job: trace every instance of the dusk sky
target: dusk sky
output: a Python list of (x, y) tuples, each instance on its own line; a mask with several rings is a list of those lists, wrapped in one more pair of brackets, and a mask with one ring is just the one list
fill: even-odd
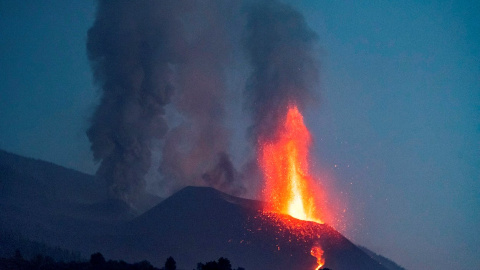
[[(305, 112), (306, 122), (314, 137), (313, 154), (320, 181), (325, 177), (330, 195), (345, 204), (344, 225), (339, 230), (355, 243), (365, 246), (409, 269), (480, 269), (480, 19), (480, 3), (476, 1), (311, 1), (287, 1), (304, 15), (308, 24), (318, 35), (318, 56), (321, 64), (318, 90), (319, 102)], [(87, 33), (95, 18), (95, 1), (14, 1), (2, 0), (0, 8), (0, 149), (26, 156), (44, 160), (91, 174), (96, 170), (86, 132), (92, 114), (99, 98), (86, 52)], [(231, 80), (228, 85), (231, 98), (228, 125), (234, 134), (231, 148), (234, 164), (240, 168), (249, 149), (245, 133), (249, 120), (242, 110), (241, 100), (248, 69), (239, 52), (229, 72)]]

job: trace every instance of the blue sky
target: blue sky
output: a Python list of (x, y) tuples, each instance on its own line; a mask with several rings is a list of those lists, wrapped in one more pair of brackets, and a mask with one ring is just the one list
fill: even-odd
[[(319, 35), (318, 51), (321, 64), (320, 102), (306, 113), (307, 123), (315, 138), (313, 153), (318, 161), (317, 167), (327, 175), (338, 199), (347, 205), (344, 233), (355, 242), (364, 245), (409, 269), (479, 269), (480, 217), (480, 66), (480, 4), (470, 1), (403, 1), (399, 2), (371, 1), (288, 1), (304, 14), (308, 23)], [(0, 149), (48, 161), (89, 173), (95, 171), (85, 131), (98, 98), (86, 54), (86, 32), (94, 21), (95, 1), (0, 1)], [(243, 149), (244, 128), (238, 128), (232, 145), (234, 150)], [(242, 87), (244, 76), (231, 77)]]

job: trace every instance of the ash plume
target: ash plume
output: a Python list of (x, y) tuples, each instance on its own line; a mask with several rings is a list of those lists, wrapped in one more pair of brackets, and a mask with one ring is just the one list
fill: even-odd
[(144, 191), (145, 187), (144, 177), (151, 165), (151, 145), (153, 140), (162, 138), (167, 131), (164, 106), (169, 103), (173, 92), (172, 67), (181, 59), (183, 43), (178, 16), (185, 11), (178, 1), (136, 1), (120, 0), (118, 1), (99, 1), (94, 25), (88, 30), (87, 50), (96, 82), (100, 88), (101, 100), (93, 115), (87, 134), (96, 161), (102, 161), (96, 175), (108, 182), (113, 196), (128, 202), (136, 201), (136, 196)]
[[(162, 179), (156, 179), (158, 185), (168, 193), (187, 185), (210, 185), (230, 193), (238, 194), (244, 190), (241, 184), (242, 174), (236, 171), (227, 153), (230, 146), (231, 131), (226, 127), (228, 111), (225, 104), (227, 96), (226, 70), (231, 66), (234, 43), (239, 27), (231, 24), (239, 21), (242, 2), (213, 0), (201, 1), (120, 0), (116, 1), (99, 0), (95, 22), (88, 32), (87, 51), (101, 96), (100, 103), (93, 114), (87, 134), (95, 160), (101, 162), (96, 175), (107, 182), (114, 197), (133, 204), (145, 190), (146, 185), (145, 176), (151, 167), (158, 168)], [(312, 97), (311, 87), (317, 80), (318, 65), (312, 50), (317, 36), (306, 24), (301, 14), (286, 5), (273, 0), (249, 5), (247, 9), (246, 35), (243, 44), (253, 71), (246, 88), (246, 106), (254, 116), (250, 135), (255, 142), (259, 136), (267, 137), (276, 126), (288, 103), (293, 102), (302, 109)], [(159, 164), (152, 164), (152, 151), (159, 152), (160, 158)], [(173, 119), (166, 119), (166, 109), (174, 115)]]
[(240, 184), (238, 180), (241, 179), (241, 175), (235, 168), (228, 155), (222, 152), (218, 154), (218, 162), (214, 168), (207, 172), (202, 175), (202, 178), (208, 185), (217, 189), (225, 191), (233, 195), (241, 195), (246, 192), (245, 188)]
[[(226, 90), (226, 76), (225, 71), (231, 59), (231, 46), (227, 27), (229, 16), (237, 10), (236, 3), (228, 1), (203, 1), (201, 2), (189, 2), (195, 5), (195, 16), (189, 18), (188, 24), (195, 26), (191, 32), (186, 35), (190, 37), (185, 48), (185, 58), (178, 68), (177, 92), (173, 101), (176, 111), (182, 116), (182, 121), (167, 134), (162, 152), (162, 159), (159, 169), (163, 177), (166, 186), (173, 190), (185, 185), (209, 185), (229, 193), (238, 192), (238, 177), (225, 177), (220, 173), (211, 173), (207, 171), (232, 170), (233, 167), (226, 153), (228, 150), (230, 138), (230, 132), (225, 126), (226, 110), (225, 106)], [(224, 164), (227, 159), (230, 167)]]
[(282, 119), (289, 103), (293, 102), (302, 110), (314, 96), (312, 89), (318, 81), (318, 63), (313, 49), (317, 39), (316, 33), (308, 27), (303, 16), (297, 11), (288, 5), (274, 1), (264, 1), (253, 5), (248, 9), (246, 32), (244, 46), (248, 59), (253, 69), (245, 90), (246, 98), (246, 108), (252, 113), (253, 121), (249, 135), (255, 144), (260, 136), (264, 139), (272, 139), (273, 131)]
[[(151, 167), (158, 168), (162, 176), (159, 185), (172, 191), (186, 185), (216, 185), (226, 191), (234, 191), (238, 185), (236, 179), (212, 171), (233, 170), (226, 164), (230, 133), (225, 127), (225, 110), (224, 103), (226, 87), (224, 70), (229, 61), (230, 47), (227, 28), (228, 16), (237, 9), (237, 4), (229, 1), (175, 1), (151, 0), (131, 1), (125, 0), (113, 1), (99, 0), (95, 23), (88, 32), (87, 51), (101, 95), (100, 103), (94, 113), (87, 133), (95, 159), (101, 163), (96, 175), (107, 182), (114, 197), (133, 204), (145, 190), (146, 185), (145, 176)], [(152, 152), (160, 140), (162, 147), (160, 164), (152, 164)], [(168, 103), (171, 110), (182, 119), (176, 123), (165, 118)], [(174, 127), (169, 130), (167, 122)]]

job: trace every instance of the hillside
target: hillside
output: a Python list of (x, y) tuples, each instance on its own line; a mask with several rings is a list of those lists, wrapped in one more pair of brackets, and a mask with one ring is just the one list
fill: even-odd
[[(303, 228), (307, 228), (316, 237), (306, 238), (299, 237), (296, 231), (279, 227), (277, 223), (261, 214), (262, 202), (234, 197), (208, 187), (186, 187), (140, 215), (123, 202), (108, 199), (106, 190), (93, 177), (46, 162), (20, 157), (0, 150), (0, 229), (21, 234), (31, 240), (42, 242), (48, 245), (88, 254), (100, 251), (108, 258), (131, 262), (147, 260), (156, 266), (161, 266), (167, 257), (172, 256), (177, 260), (179, 269), (189, 269), (198, 262), (215, 260), (221, 257), (229, 258), (234, 268), (241, 267), (251, 270), (277, 269), (281, 270), (302, 269), (315, 269), (316, 259), (309, 254), (313, 245), (320, 245), (325, 252), (326, 267), (336, 270), (357, 269), (382, 270), (393, 269), (381, 265), (383, 257), (374, 256), (356, 246), (330, 226), (306, 221), (295, 221)], [(6, 242), (0, 245), (13, 247)]]
[(306, 221), (302, 223), (319, 236), (312, 240), (299, 239), (294, 233), (287, 230), (279, 233), (277, 225), (262, 217), (259, 213), (261, 202), (237, 198), (207, 187), (186, 187), (147, 212), (127, 224), (115, 239), (104, 239), (104, 242), (118, 241), (113, 249), (105, 246), (104, 253), (115, 258), (125, 256), (129, 260), (144, 258), (157, 265), (167, 256), (172, 256), (185, 268), (197, 262), (211, 260), (220, 256), (229, 258), (235, 266), (240, 266), (250, 270), (275, 269), (314, 269), (316, 264), (316, 259), (310, 255), (310, 250), (314, 242), (320, 244), (325, 251), (326, 262), (325, 267), (338, 270), (351, 269), (386, 270), (380, 264), (362, 251), (330, 226)]
[[(100, 234), (110, 229), (110, 225), (135, 218), (139, 213), (123, 202), (108, 197), (108, 191), (106, 185), (93, 176), (47, 162), (23, 157), (0, 150), (0, 230), (10, 232), (19, 233), (32, 240), (42, 242), (47, 241), (54, 246), (69, 244), (74, 240), (82, 243), (83, 235)], [(161, 199), (154, 196), (148, 196), (151, 205), (158, 203)], [(69, 232), (79, 232), (74, 234)]]

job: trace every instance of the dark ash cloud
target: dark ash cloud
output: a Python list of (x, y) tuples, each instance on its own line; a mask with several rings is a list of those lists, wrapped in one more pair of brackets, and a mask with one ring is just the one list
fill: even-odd
[[(176, 111), (180, 114), (182, 121), (170, 130), (165, 139), (165, 143), (162, 152), (162, 159), (159, 170), (163, 176), (163, 182), (171, 181), (167, 186), (174, 190), (186, 185), (200, 185), (211, 184), (202, 180), (202, 174), (217, 166), (217, 155), (227, 155), (231, 136), (230, 132), (226, 127), (226, 94), (227, 90), (226, 77), (226, 70), (232, 58), (232, 46), (227, 27), (230, 14), (235, 13), (236, 4), (229, 1), (205, 1), (196, 3), (195, 12), (185, 19), (189, 26), (188, 41), (185, 47), (184, 60), (177, 68), (177, 91), (173, 101)], [(221, 190), (229, 192), (228, 184), (222, 186)], [(215, 183), (221, 180), (216, 178)]]
[(313, 87), (318, 83), (318, 63), (314, 49), (317, 38), (316, 33), (308, 27), (302, 14), (288, 5), (275, 1), (264, 1), (252, 5), (248, 11), (247, 25), (244, 43), (244, 47), (249, 61), (253, 69), (246, 88), (246, 108), (252, 113), (253, 123), (250, 132), (251, 139), (256, 143), (260, 136), (264, 139), (271, 139), (273, 131), (284, 116), (288, 103), (295, 103), (301, 110), (314, 98)]
[(87, 50), (96, 81), (101, 91), (101, 100), (92, 117), (90, 126), (87, 132), (95, 160), (102, 161), (96, 175), (109, 183), (113, 196), (129, 202), (134, 201), (137, 195), (143, 192), (145, 188), (144, 177), (151, 165), (151, 140), (162, 138), (167, 131), (164, 106), (170, 102), (173, 92), (172, 67), (180, 61), (184, 42), (178, 17), (185, 10), (177, 1), (120, 1), (99, 1), (95, 23), (88, 32)]
[[(153, 0), (131, 1), (126, 0), (112, 1), (99, 0), (95, 23), (88, 32), (87, 51), (101, 95), (101, 100), (91, 119), (91, 124), (87, 132), (95, 160), (101, 163), (96, 175), (107, 182), (110, 187), (112, 196), (133, 204), (144, 193), (146, 185), (145, 176), (151, 167), (160, 167), (163, 182), (169, 182), (175, 189), (187, 185), (203, 185), (220, 181), (212, 174), (207, 182), (201, 176), (219, 166), (217, 156), (228, 152), (230, 134), (225, 125), (225, 95), (226, 87), (224, 70), (229, 60), (230, 48), (226, 26), (230, 15), (238, 9), (237, 4), (227, 1), (157, 1)], [(183, 120), (169, 130), (164, 112), (168, 103)], [(152, 150), (158, 141), (163, 141), (160, 164), (152, 164)], [(232, 184), (234, 179), (218, 176)], [(222, 184), (223, 189), (229, 191), (228, 184)]]
[[(247, 5), (242, 19), (242, 2), (213, 0), (199, 1), (121, 0), (115, 1), (99, 0), (95, 23), (88, 32), (87, 51), (101, 95), (100, 102), (91, 119), (91, 124), (87, 132), (95, 160), (101, 163), (96, 175), (107, 182), (113, 196), (134, 205), (136, 201), (145, 191), (146, 183), (145, 176), (151, 167), (158, 168), (161, 175), (156, 181), (161, 188), (172, 191), (187, 185), (209, 185), (230, 193), (238, 194), (244, 191), (241, 175), (250, 175), (250, 172), (237, 173), (228, 155), (232, 132), (226, 127), (229, 108), (225, 106), (227, 95), (226, 70), (232, 66), (234, 42), (239, 38), (241, 26), (231, 24), (247, 22), (243, 45), (252, 70), (246, 90), (246, 106), (253, 119), (250, 135), (255, 144), (259, 137), (269, 138), (283, 115), (288, 104), (293, 102), (302, 109), (312, 98), (312, 87), (317, 81), (318, 66), (313, 50), (316, 39), (315, 33), (308, 28), (302, 15), (289, 6), (275, 1), (268, 1)], [(160, 164), (152, 164), (152, 151), (160, 151)], [(166, 118), (165, 113), (167, 108), (176, 114), (175, 121)]]

